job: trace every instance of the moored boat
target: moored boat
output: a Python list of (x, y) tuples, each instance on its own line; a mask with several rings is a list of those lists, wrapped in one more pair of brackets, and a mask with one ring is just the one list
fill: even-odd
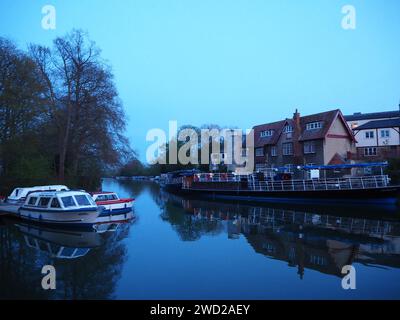
[(115, 192), (94, 192), (90, 194), (92, 198), (98, 206), (103, 208), (98, 218), (98, 222), (107, 222), (111, 221), (110, 217), (114, 215), (117, 219), (122, 220), (128, 219), (127, 214), (131, 212), (132, 210), (134, 199), (132, 198), (119, 198)]
[(15, 188), (8, 197), (4, 199), (4, 202), (8, 204), (17, 204), (22, 205), (25, 201), (26, 197), (31, 193), (33, 192), (44, 191), (66, 191), (70, 189), (67, 186), (63, 185), (49, 185), (45, 186), (23, 187)]
[[(283, 202), (314, 202), (321, 201), (327, 203), (350, 202), (368, 204), (395, 204), (399, 202), (400, 186), (391, 184), (389, 176), (384, 174), (359, 176), (349, 176), (337, 178), (325, 178), (293, 179), (287, 173), (282, 180), (282, 175), (273, 177), (260, 174), (237, 175), (230, 173), (200, 173), (182, 178), (182, 187), (178, 190), (178, 194), (219, 199), (232, 199), (248, 201)], [(362, 168), (375, 164), (353, 164), (340, 167), (345, 169)], [(318, 170), (318, 168), (326, 170), (334, 170), (339, 166), (310, 166), (310, 170)], [(300, 169), (309, 169), (305, 166)]]
[(101, 212), (102, 208), (99, 208), (88, 193), (81, 191), (58, 191), (44, 192), (43, 191), (30, 193), (24, 203), (19, 209), (17, 215), (20, 218), (39, 223), (49, 224), (82, 226), (93, 225)]

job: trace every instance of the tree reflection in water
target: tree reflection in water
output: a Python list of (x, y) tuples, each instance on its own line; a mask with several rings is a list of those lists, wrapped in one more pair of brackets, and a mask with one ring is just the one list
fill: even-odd
[[(6, 225), (0, 226), (0, 299), (112, 299), (116, 284), (120, 276), (123, 264), (126, 258), (127, 250), (122, 240), (127, 237), (130, 225), (133, 222), (109, 226), (109, 231), (100, 233), (92, 231), (61, 230), (44, 228), (36, 226), (32, 227), (13, 221), (8, 221)], [(41, 270), (44, 265), (55, 265), (57, 276), (57, 290), (43, 290), (41, 286), (42, 277)]]

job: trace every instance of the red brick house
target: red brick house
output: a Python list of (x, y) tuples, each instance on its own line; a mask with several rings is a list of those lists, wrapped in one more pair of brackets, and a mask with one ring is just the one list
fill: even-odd
[(253, 127), (254, 131), (255, 157), (255, 167), (256, 171), (267, 168), (278, 167), (312, 164), (321, 165), (344, 163), (349, 161), (352, 153), (355, 153), (355, 139), (352, 131), (345, 120), (340, 109), (330, 111), (301, 117), (297, 110), (291, 119), (287, 119), (272, 123), (263, 124)]

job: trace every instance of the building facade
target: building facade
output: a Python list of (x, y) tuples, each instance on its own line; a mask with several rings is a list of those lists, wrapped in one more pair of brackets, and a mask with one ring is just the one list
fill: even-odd
[(355, 139), (340, 110), (339, 109), (330, 111), (301, 117), (297, 109), (292, 118), (283, 120), (276, 122), (259, 125), (254, 127), (255, 155), (255, 171), (261, 171), (269, 168), (284, 167), (290, 168), (299, 165), (308, 165), (312, 164), (316, 165), (339, 164), (347, 163), (351, 160), (351, 156), (355, 151)]
[(353, 131), (356, 140), (357, 156), (357, 160), (370, 161), (376, 161), (387, 160), (391, 158), (400, 158), (400, 111), (387, 111), (389, 112), (369, 113), (364, 114), (360, 113), (356, 113), (345, 117), (346, 120), (349, 126)]

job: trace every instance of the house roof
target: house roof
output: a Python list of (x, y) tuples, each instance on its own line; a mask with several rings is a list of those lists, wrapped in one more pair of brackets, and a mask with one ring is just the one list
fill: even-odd
[[(344, 125), (352, 139), (354, 138), (353, 134), (343, 117), (339, 109), (329, 111), (311, 115), (300, 117), (300, 132), (299, 141), (324, 139), (328, 132), (332, 124), (338, 116), (342, 120)], [(295, 121), (292, 119), (287, 119), (276, 122), (260, 125), (253, 127), (255, 136), (254, 141), (256, 147), (260, 147), (266, 145), (273, 145), (277, 143), (286, 123), (293, 125)], [(314, 122), (323, 122), (322, 128), (310, 130), (306, 130), (307, 124)], [(262, 131), (274, 129), (274, 134), (269, 137), (261, 137), (260, 134)]]
[(400, 118), (394, 119), (378, 120), (374, 121), (370, 121), (364, 124), (353, 129), (354, 130), (359, 130), (374, 129), (385, 128), (400, 127)]
[(341, 165), (346, 163), (345, 159), (340, 155), (337, 153), (335, 153), (335, 154), (332, 158), (328, 163), (328, 165)]
[(400, 117), (400, 111), (387, 111), (383, 112), (367, 113), (364, 114), (360, 112), (356, 113), (352, 115), (347, 115), (344, 117), (346, 121), (365, 120), (379, 119), (392, 118)]
[[(323, 139), (326, 135), (329, 130), (331, 125), (336, 118), (340, 110), (335, 110), (311, 115), (300, 118), (301, 134), (299, 140), (300, 141)], [(322, 128), (318, 129), (310, 130), (306, 130), (307, 124), (314, 122), (323, 122)]]
[[(279, 138), (281, 132), (287, 120), (284, 120), (276, 122), (260, 125), (253, 127), (254, 131), (254, 142), (255, 146), (270, 145), (276, 144)], [(260, 134), (262, 131), (266, 131), (269, 130), (274, 130), (274, 132), (272, 136), (266, 137), (261, 137)]]

